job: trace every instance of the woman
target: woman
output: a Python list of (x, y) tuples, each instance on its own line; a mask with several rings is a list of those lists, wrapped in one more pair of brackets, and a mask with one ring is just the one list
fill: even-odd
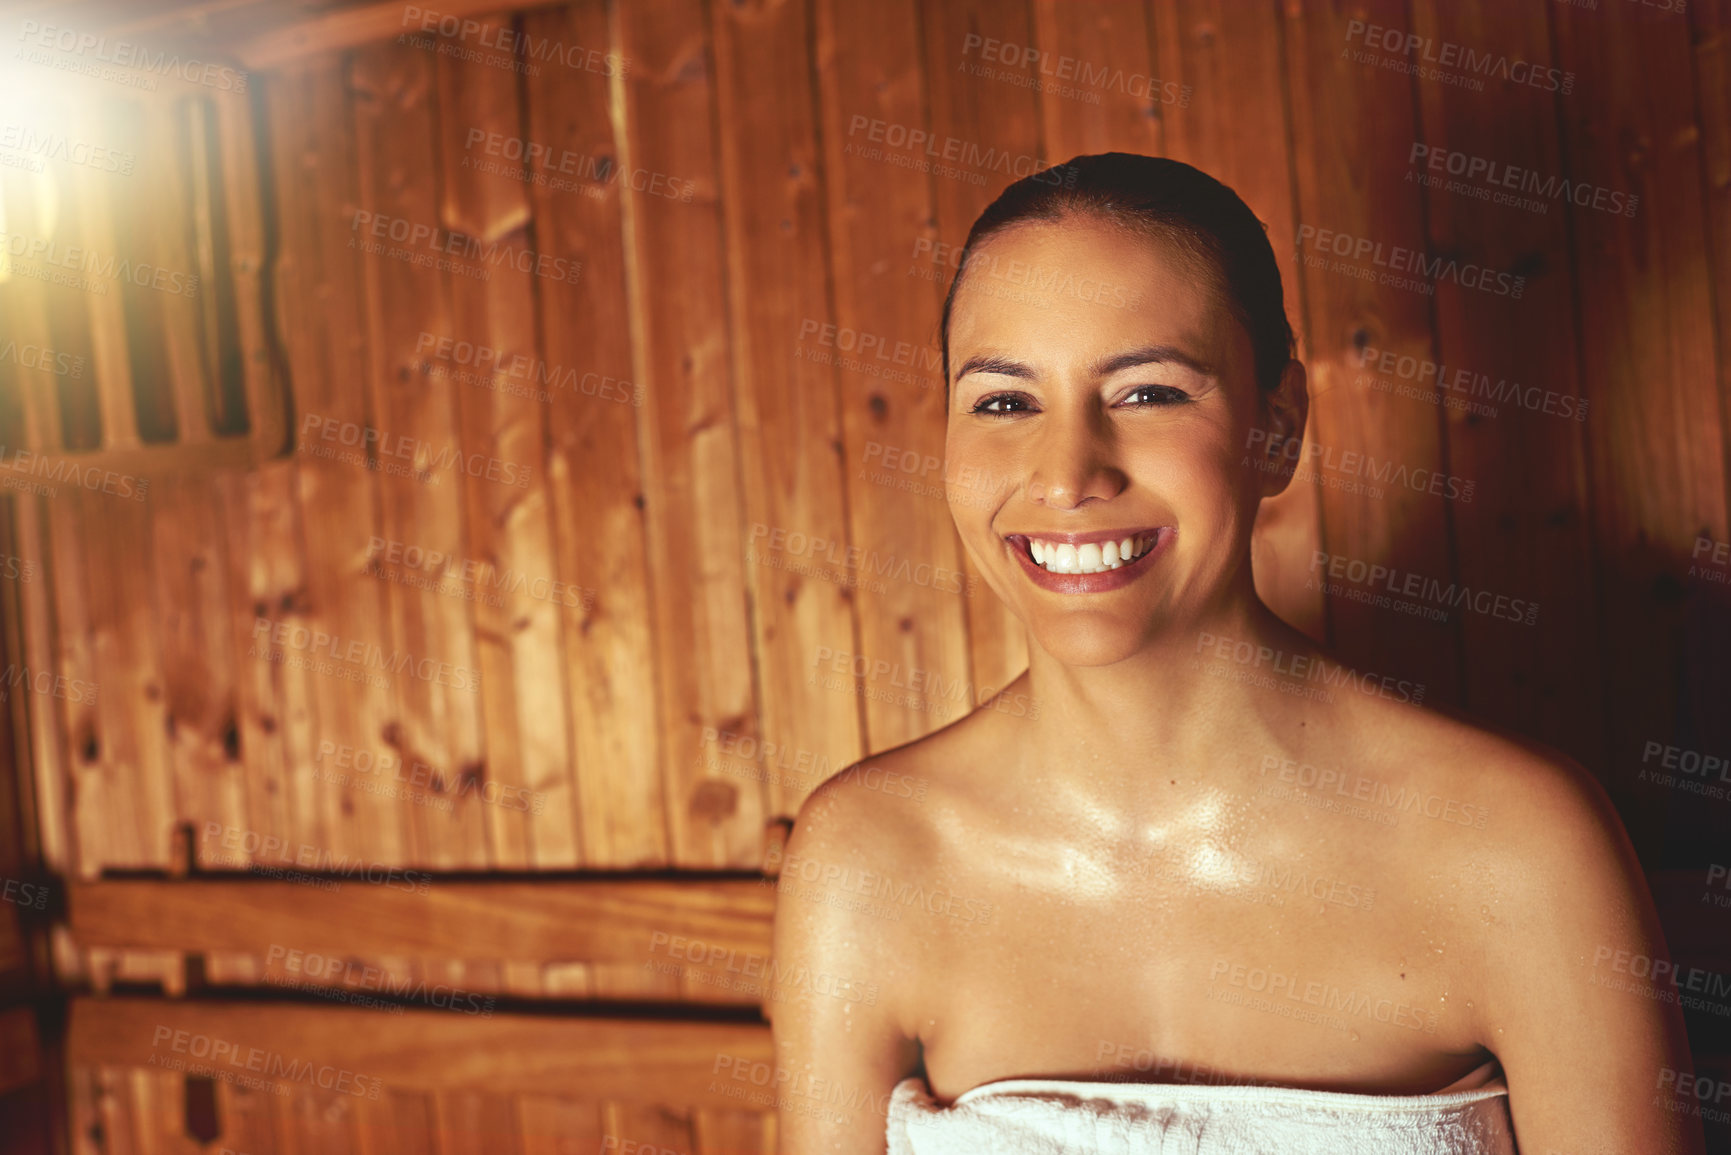
[[(1231, 189), (1177, 161), (1107, 153), (1014, 183), (974, 224), (943, 314), (949, 474), (1007, 480), (991, 502), (951, 490), (951, 513), (982, 578), (1027, 626), (1030, 668), (1003, 691), (1031, 709), (980, 709), (937, 732), (826, 781), (802, 807), (784, 859), (776, 929), (777, 970), (813, 978), (772, 1003), (783, 1153), (998, 1150), (1503, 1152), (1570, 1153), (1701, 1150), (1699, 1123), (1669, 1107), (1690, 1059), (1675, 1007), (1606, 982), (1614, 952), (1664, 956), (1659, 927), (1626, 834), (1594, 779), (1559, 753), (1422, 708), (1418, 686), (1343, 669), (1261, 603), (1252, 584), (1250, 537), (1259, 502), (1285, 488), (1307, 415), (1306, 371), (1293, 357), (1278, 269), (1261, 224)], [(1050, 286), (1043, 301), (995, 290), (1004, 278)], [(918, 796), (872, 783), (924, 779)]]

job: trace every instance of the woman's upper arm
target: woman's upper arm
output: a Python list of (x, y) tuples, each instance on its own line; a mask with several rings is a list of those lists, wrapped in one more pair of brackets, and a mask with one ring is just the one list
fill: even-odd
[(1668, 956), (1639, 862), (1607, 798), (1585, 772), (1569, 765), (1539, 777), (1523, 830), (1518, 870), (1500, 890), (1489, 947), (1484, 954), (1484, 1044), (1499, 1057), (1509, 1084), (1511, 1113), (1521, 1151), (1592, 1155), (1603, 1151), (1698, 1155), (1704, 1149), (1700, 1119), (1688, 1112), (1694, 1102), (1677, 1093), (1692, 1069), (1675, 987), (1652, 979), (1651, 962)]
[(804, 806), (786, 848), (778, 890), (774, 945), (776, 983), (769, 1005), (775, 1044), (775, 1101), (780, 1155), (881, 1155), (886, 1149), (886, 1111), (893, 1086), (918, 1066), (919, 1046), (904, 1030), (902, 1013), (913, 967), (893, 924), (876, 915), (871, 904), (848, 901), (847, 880), (884, 867), (883, 855), (893, 854), (898, 839), (860, 792), (831, 784), (819, 788)]

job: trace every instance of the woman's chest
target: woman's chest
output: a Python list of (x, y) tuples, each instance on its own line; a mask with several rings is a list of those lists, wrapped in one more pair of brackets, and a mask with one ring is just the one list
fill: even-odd
[(1301, 865), (1251, 861), (1229, 864), (1192, 862), (1118, 878), (1112, 886), (1070, 890), (975, 880), (973, 887), (995, 912), (990, 921), (932, 928), (912, 1000), (930, 1082), (940, 1098), (998, 1079), (1036, 1076), (1148, 1082), (1258, 1082), (1379, 1093), (1424, 1093), (1448, 1083), (1482, 1061), (1469, 972), (1456, 962), (1466, 956), (1447, 906), (1391, 878), (1360, 878), (1323, 859)]

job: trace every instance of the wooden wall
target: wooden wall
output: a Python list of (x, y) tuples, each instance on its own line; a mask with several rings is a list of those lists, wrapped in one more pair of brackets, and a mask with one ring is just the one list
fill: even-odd
[[(284, 851), (434, 871), (757, 870), (770, 820), (788, 816), (827, 771), (942, 726), (970, 703), (897, 696), (915, 668), (989, 694), (1024, 667), (1026, 641), (984, 585), (974, 588), (942, 495), (943, 394), (933, 341), (952, 254), (975, 215), (1015, 176), (1075, 154), (1121, 149), (1183, 158), (1231, 183), (1269, 226), (1313, 385), (1310, 441), (1470, 483), (1470, 501), (1393, 485), (1378, 497), (1302, 481), (1265, 508), (1255, 544), (1259, 586), (1279, 612), (1353, 661), (1425, 683), (1428, 701), (1454, 705), (1567, 750), (1606, 783), (1649, 866), (1702, 867), (1731, 824), (1731, 805), (1650, 783), (1649, 743), (1727, 752), (1727, 581), (1727, 385), (1731, 380), (1731, 5), (1412, 0), (1409, 5), (1153, 0), (587, 0), (496, 16), (492, 34), (441, 35), (373, 22), (364, 34), (310, 18), (311, 47), (264, 37), (246, 48), (269, 62), (254, 91), (279, 332), (291, 385), (296, 451), (259, 468), (164, 480), (142, 504), (88, 493), (11, 500), (9, 551), (43, 567), (26, 658), (99, 684), (93, 703), (55, 705), (34, 764), (44, 858), (63, 874), (277, 865)], [(628, 963), (388, 959), (386, 965), (519, 997), (703, 998), (690, 984)], [(1458, 609), (1440, 623), (1318, 588), (1317, 552), (1539, 605), (1532, 624)], [(1415, 142), (1639, 199), (1628, 215), (1542, 196), (1543, 212), (1421, 184)], [(1320, 229), (1525, 278), (1518, 300), (1441, 277), (1427, 294), (1304, 264)], [(1410, 378), (1361, 363), (1370, 350), (1458, 368), (1587, 409), (1584, 421), (1505, 399), (1480, 414), (1397, 392)], [(444, 666), (431, 678), (267, 660), (257, 632), (319, 633)], [(104, 1118), (106, 1151), (171, 1088), (171, 1075), (105, 1068), (78, 1073), (79, 1110)], [(404, 1149), (465, 1149), (456, 1118), (488, 1118), (531, 1152), (520, 1103), (417, 1098)], [(252, 1150), (396, 1149), (304, 1096)], [(182, 983), (178, 952), (93, 952), (62, 942), (67, 975)], [(1406, 65), (1448, 45), (1492, 61), (1480, 87), (1465, 66), (1419, 75)], [(205, 960), (207, 982), (257, 982), (264, 962), (239, 953)], [(529, 182), (486, 168), (506, 139), (538, 145)], [(829, 681), (820, 658), (858, 654), (902, 673)], [(419, 241), (369, 247), (377, 221), (430, 230), (446, 267)], [(653, 1132), (677, 1150), (716, 1150), (685, 1116)], [(412, 797), (372, 791), (396, 775), (339, 766), (341, 761), (401, 762)], [(1367, 46), (1363, 24), (1419, 37), (1411, 55)], [(453, 355), (472, 344), (517, 370), (476, 374)], [(381, 561), (379, 543), (450, 565)], [(960, 159), (934, 168), (909, 133)], [(357, 430), (374, 431), (371, 460), (352, 459)], [(520, 33), (515, 60), (495, 46), (501, 26)], [(1556, 84), (1506, 79), (1519, 63)]]

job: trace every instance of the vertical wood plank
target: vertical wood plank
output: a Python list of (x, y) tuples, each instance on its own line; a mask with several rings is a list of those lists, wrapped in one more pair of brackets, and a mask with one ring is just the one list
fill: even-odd
[[(285, 344), (293, 377), (298, 418), (296, 477), (305, 583), (290, 587), (277, 600), (255, 606), (256, 618), (319, 629), (334, 637), (390, 647), (381, 592), (361, 575), (371, 538), (379, 534), (372, 474), (310, 450), (338, 445), (319, 436), (332, 422), (367, 427), (366, 360), (358, 260), (352, 221), (359, 207), (356, 189), (356, 153), (343, 60), (323, 59), (268, 80), (265, 99), (278, 189), (287, 190), (280, 197), (281, 252), (275, 265)], [(388, 745), (389, 695), (369, 683), (341, 681), (270, 663), (289, 713), (277, 719), (284, 735), (290, 809), (296, 842), (352, 855), (363, 850), (344, 805), (377, 808), (373, 802), (345, 798), (343, 787), (314, 778), (315, 756), (320, 739), (373, 755), (396, 755)], [(375, 853), (391, 846), (368, 843)]]
[(692, 1112), (672, 1107), (653, 1107), (609, 1101), (604, 1105), (603, 1114), (606, 1124), (605, 1140), (610, 1136), (614, 1141), (609, 1150), (630, 1150), (632, 1142), (648, 1149), (668, 1148), (678, 1152), (696, 1155), (698, 1150), (695, 1140)]
[[(1055, 0), (1032, 0), (1036, 87), (1046, 151), (1054, 161), (1112, 151), (1162, 155), (1166, 117), (1180, 113), (1193, 97), (1176, 78), (1167, 76), (1151, 58), (1152, 37), (1144, 0), (1110, 0), (1082, 6)], [(983, 42), (964, 55), (965, 65), (994, 72), (1004, 67), (1002, 48), (987, 56)]]
[[(647, 867), (669, 862), (668, 797), (662, 759), (677, 755), (660, 747), (655, 648), (639, 427), (647, 394), (634, 367), (620, 192), (620, 154), (610, 113), (609, 64), (592, 69), (544, 68), (526, 79), (529, 137), (548, 146), (549, 158), (538, 160), (531, 195), (538, 246), (583, 263), (577, 283), (550, 281), (538, 287), (539, 368), (554, 384), (548, 388), (548, 484), (559, 578), (584, 593), (577, 607), (559, 607), (568, 682), (571, 747), (584, 865), (600, 867)], [(550, 44), (611, 45), (606, 6), (599, 0), (523, 17), (524, 34)]]
[[(849, 531), (834, 369), (788, 355), (787, 335), (813, 323), (831, 323), (826, 300), (829, 284), (811, 77), (811, 32), (805, 3), (790, 2), (749, 7), (713, 6), (731, 332), (745, 498), (753, 556), (776, 530), (847, 544)], [(749, 572), (755, 607), (753, 649), (762, 702), (762, 736), (784, 750), (839, 749), (852, 762), (860, 748), (858, 703), (807, 678), (819, 649), (850, 651), (854, 647), (853, 597), (846, 587), (757, 563)], [(771, 814), (793, 815), (817, 778), (763, 774), (763, 787)], [(751, 779), (734, 779), (745, 790)]]
[[(449, 557), (466, 557), (461, 503), (464, 469), (449, 465), (452, 448), (460, 445), (451, 379), (434, 377), (416, 351), (420, 333), (449, 331), (450, 306), (442, 274), (390, 254), (403, 252), (426, 261), (431, 249), (398, 243), (363, 256), (370, 358), (368, 378), (372, 410), (381, 438), (414, 438), (415, 451), (391, 456), (377, 479), (382, 501), (381, 537)], [(437, 138), (433, 57), (415, 48), (391, 44), (360, 49), (353, 65), (360, 202), (369, 211), (423, 230), (437, 226)], [(463, 687), (403, 674), (393, 677), (395, 744), (456, 780), (479, 772), (483, 754), (473, 626), (465, 602), (394, 581), (385, 592), (392, 619), (392, 649), (469, 672)], [(486, 859), (461, 825), (449, 831), (456, 839), (436, 838), (421, 807), (397, 807), (389, 822), (413, 831), (413, 851), (381, 838), (373, 852), (394, 861), (407, 850), (409, 861), (441, 865), (472, 864)], [(466, 251), (448, 259), (476, 275)], [(398, 473), (412, 459), (416, 474)]]
[(471, 1092), (446, 1092), (436, 1095), (439, 1149), (442, 1155), (520, 1155), (522, 1147), (517, 1130), (517, 1115), (509, 1096)]
[[(176, 819), (202, 831), (206, 822), (244, 827), (246, 812), (235, 668), (235, 641), (228, 584), (229, 560), (220, 527), (217, 489), (211, 480), (179, 478), (158, 483), (152, 491), (155, 588), (162, 643), (162, 674), (166, 732), (177, 802)], [(204, 840), (195, 836), (194, 847)]]
[[(244, 653), (261, 608), (278, 605), (304, 588), (305, 572), (300, 547), (295, 462), (281, 461), (219, 479), (217, 490), (221, 531), (227, 543), (230, 643), (237, 653)], [(273, 664), (251, 660), (238, 662), (234, 676), (235, 720), (244, 776), (244, 814), (235, 820), (245, 829), (286, 840), (293, 831), (290, 796), (292, 750), (285, 736), (291, 731), (308, 732), (310, 719), (291, 724), (295, 711), (305, 709), (305, 701), (288, 693)], [(201, 857), (213, 849), (202, 836), (196, 841)]]
[(1655, 856), (1663, 799), (1633, 789), (1643, 742), (1676, 734), (1686, 600), (1675, 595), (1698, 537), (1727, 540), (1724, 412), (1710, 336), (1714, 321), (1702, 188), (1703, 158), (1687, 23), (1672, 12), (1621, 4), (1586, 13), (1562, 5), (1552, 13), (1556, 65), (1575, 75), (1574, 91), (1559, 106), (1567, 171), (1576, 180), (1638, 193), (1642, 200), (1633, 219), (1576, 207), (1570, 211), (1577, 281), (1583, 391), (1590, 404), (1586, 446), (1594, 493), (1592, 537), (1598, 565), (1606, 694), (1618, 707), (1608, 720), (1607, 785), (1645, 862)]
[(107, 865), (167, 869), (171, 860), (171, 834), (176, 811), (166, 740), (167, 713), (156, 619), (148, 504), (84, 490), (66, 504), (68, 514), (75, 510), (88, 564), (84, 594), (94, 668), (101, 671), (96, 707), (100, 723), (98, 762), (105, 796), (90, 803), (101, 811), (81, 845)]
[[(36, 813), (38, 846), (46, 868), (70, 877), (76, 863), (74, 833), (70, 817), (73, 765), (68, 736), (88, 727), (94, 702), (76, 704), (32, 694), (24, 696), (27, 744)], [(16, 647), (29, 669), (55, 669), (70, 674), (59, 662), (58, 631), (54, 618), (55, 572), (48, 561), (50, 552), (43, 498), (21, 494), (12, 500), (12, 548), (18, 560), (18, 595), (20, 634)]]
[(599, 1104), (577, 1102), (571, 1099), (532, 1095), (517, 1096), (518, 1127), (522, 1140), (523, 1155), (570, 1155), (575, 1152), (603, 1152), (605, 1129)]
[[(1431, 397), (1408, 400), (1417, 409), (1440, 409), (1446, 421), (1450, 473), (1487, 479), (1471, 503), (1455, 506), (1456, 575), (1462, 587), (1492, 596), (1448, 611), (1464, 635), (1466, 705), (1481, 716), (1556, 745), (1585, 762), (1596, 758), (1604, 740), (1597, 639), (1580, 625), (1595, 616), (1582, 429), (1600, 417), (1580, 405), (1573, 305), (1575, 271), (1568, 249), (1566, 198), (1550, 197), (1541, 212), (1450, 192), (1445, 159), (1444, 178), (1426, 192), (1426, 213), (1433, 252), (1478, 251), (1495, 268), (1531, 268), (1519, 302), (1498, 302), (1448, 281), (1437, 283), (1437, 363), (1467, 372), (1469, 382), (1517, 382), (1538, 407), (1474, 397), (1469, 389), (1421, 389)], [(1539, 87), (1492, 82), (1494, 90), (1480, 93), (1445, 84), (1418, 84), (1421, 124), (1415, 140), (1431, 148), (1531, 170), (1547, 181), (1563, 174), (1556, 118), (1559, 97)], [(1493, 3), (1438, 4), (1423, 0), (1413, 10), (1418, 34), (1456, 43), (1484, 44), (1543, 69), (1551, 68), (1547, 19), (1537, 11)], [(1378, 371), (1374, 361), (1354, 373), (1353, 389), (1411, 385), (1397, 372)], [(1499, 597), (1539, 606), (1532, 625), (1520, 614), (1481, 612), (1472, 608)], [(1422, 161), (1404, 166), (1415, 179), (1432, 171)], [(1488, 405), (1489, 415), (1467, 406)]]
[(761, 1112), (700, 1110), (695, 1113), (694, 1124), (696, 1144), (692, 1155), (773, 1155), (773, 1141), (766, 1126), (767, 1115)]
[[(753, 867), (761, 860), (763, 805), (760, 789), (709, 772), (700, 760), (702, 727), (755, 731), (758, 711), (748, 661), (750, 632), (744, 575), (737, 430), (732, 405), (716, 168), (711, 68), (701, 4), (694, 0), (648, 0), (612, 9), (617, 50), (632, 66), (615, 80), (615, 114), (624, 118), (617, 162), (629, 179), (622, 191), (637, 378), (648, 390), (643, 454), (663, 757), (673, 854), (681, 867)], [(640, 173), (646, 182), (656, 174), (693, 186), (690, 203), (636, 189)]]
[[(925, 122), (918, 11), (910, 1), (869, 8), (820, 0), (816, 8), (819, 95), (836, 336), (828, 339), (806, 319), (782, 336), (793, 356), (842, 364), (839, 375), (850, 541), (861, 553), (853, 572), (835, 566), (839, 576), (857, 576), (858, 655), (933, 671), (957, 683), (970, 681), (969, 615), (996, 597), (977, 581), (968, 597), (970, 568), (942, 493), (947, 469), (920, 473), (936, 494), (913, 494), (875, 483), (887, 451), (923, 462), (943, 460), (945, 425), (943, 381), (936, 336), (943, 292), (954, 269), (940, 258), (931, 184), (918, 170), (892, 167), (874, 153), (872, 124), (922, 127)], [(895, 701), (863, 697), (867, 751), (899, 745), (938, 728), (967, 703), (946, 703), (943, 715), (914, 711)], [(841, 334), (868, 335), (890, 349), (911, 349), (911, 355), (879, 365), (843, 356)], [(940, 584), (880, 579), (902, 560), (929, 565), (951, 578)], [(850, 745), (831, 739), (813, 749), (832, 773), (860, 756)], [(834, 668), (810, 655), (806, 676), (830, 681)], [(964, 501), (990, 497), (963, 487)], [(849, 690), (866, 689), (848, 674)]]
[(216, 1086), (219, 1115), (222, 1127), (220, 1145), (246, 1155), (277, 1155), (278, 1147), (274, 1114), (277, 1097), (266, 1090), (234, 1085), (220, 1080)]
[[(1435, 361), (1429, 295), (1385, 286), (1331, 267), (1301, 268), (1309, 329), (1311, 400), (1306, 459), (1322, 464), (1301, 470), (1291, 484), (1318, 486), (1326, 552), (1446, 579), (1451, 572), (1447, 498), (1404, 484), (1367, 479), (1364, 470), (1427, 480), (1446, 466), (1437, 412), (1417, 410), (1402, 397), (1352, 387), (1357, 350), (1367, 345)], [(1359, 11), (1319, 0), (1286, 6), (1287, 90), (1291, 113), (1300, 235), (1313, 238), (1299, 248), (1299, 258), (1337, 260), (1305, 228), (1350, 236), (1349, 250), (1358, 251), (1361, 241), (1412, 251), (1427, 247), (1420, 195), (1391, 166), (1362, 160), (1404, 156), (1415, 136), (1411, 83), (1403, 72), (1353, 58), (1348, 32)], [(1332, 645), (1345, 659), (1372, 673), (1398, 675), (1424, 684), (1426, 702), (1459, 701), (1457, 631), (1405, 615), (1392, 615), (1349, 597), (1328, 597)], [(1375, 17), (1381, 26), (1406, 30), (1402, 12), (1392, 5), (1379, 5)], [(1483, 264), (1484, 254), (1475, 247), (1452, 256)]]
[[(545, 405), (506, 366), (533, 363), (537, 352), (535, 302), (538, 284), (547, 281), (508, 261), (493, 265), (487, 281), (449, 275), (454, 338), (499, 351), (491, 368), (464, 372), (455, 390), (465, 449), (514, 466), (524, 484), (504, 484), (485, 476), (465, 476), (467, 560), (481, 565), (473, 606), (488, 754), (483, 766), (457, 769), (494, 784), (458, 800), (478, 810), (491, 835), (492, 861), (500, 866), (574, 867), (581, 862), (567, 716), (569, 695), (562, 656), (561, 610), (582, 604), (581, 590), (558, 584), (549, 515)], [(468, 147), (479, 132), (482, 141), (524, 139), (517, 75), (510, 71), (441, 57), (438, 70), (443, 187), (439, 218), (444, 227), (533, 261), (531, 209), (525, 184), (509, 176), (479, 172), (488, 150)], [(544, 270), (571, 267), (542, 262)]]

